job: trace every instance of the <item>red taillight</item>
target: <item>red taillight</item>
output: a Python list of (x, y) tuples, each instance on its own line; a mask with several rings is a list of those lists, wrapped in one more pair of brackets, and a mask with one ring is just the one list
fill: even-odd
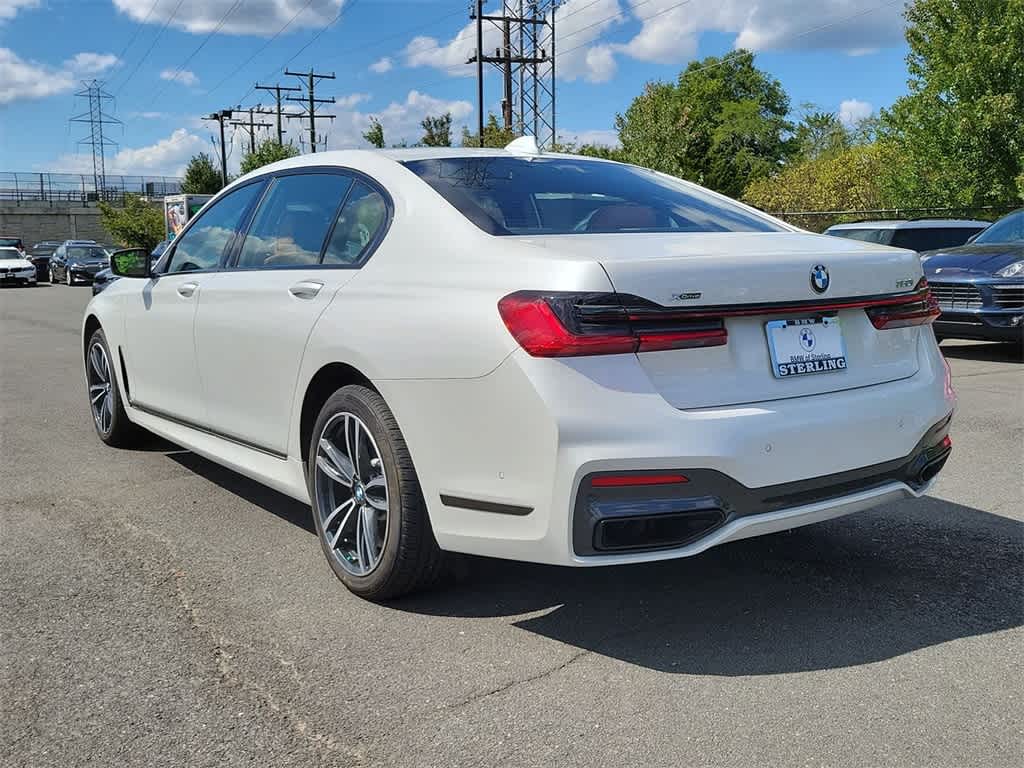
[(624, 474), (622, 475), (608, 475), (596, 477), (591, 480), (591, 486), (596, 487), (621, 487), (678, 484), (687, 483), (689, 478), (680, 474)]
[(511, 294), (501, 299), (498, 304), (499, 313), (512, 336), (532, 357), (552, 357), (615, 354), (680, 349), (723, 345), (727, 343), (727, 332), (721, 319), (680, 319), (648, 311), (641, 322), (632, 316), (616, 294), (570, 293), (545, 293), (525, 291)]
[(881, 306), (870, 307), (865, 310), (875, 328), (881, 330), (923, 325), (933, 322), (941, 313), (937, 302), (930, 292), (926, 281), (923, 277), (917, 285), (914, 293), (910, 295)]

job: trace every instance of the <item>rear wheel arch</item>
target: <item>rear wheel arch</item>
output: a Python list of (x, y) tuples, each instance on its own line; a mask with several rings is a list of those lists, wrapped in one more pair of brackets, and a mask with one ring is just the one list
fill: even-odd
[(306, 464), (309, 457), (309, 448), (313, 428), (323, 406), (336, 391), (345, 386), (356, 384), (378, 391), (367, 376), (351, 365), (339, 362), (333, 362), (322, 366), (314, 375), (307, 386), (304, 394), (300, 413), (299, 440), (302, 462)]
[(82, 348), (83, 360), (88, 351), (89, 343), (96, 330), (101, 328), (102, 326), (98, 318), (94, 314), (90, 314), (86, 319), (83, 328)]

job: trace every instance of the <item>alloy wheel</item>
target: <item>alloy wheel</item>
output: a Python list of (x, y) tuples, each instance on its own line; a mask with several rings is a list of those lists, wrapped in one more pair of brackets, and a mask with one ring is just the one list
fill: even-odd
[(386, 478), (378, 447), (365, 423), (357, 416), (348, 412), (334, 414), (324, 427), (317, 444), (314, 486), (321, 533), (331, 553), (344, 570), (355, 576), (367, 576), (380, 564), (387, 538), (389, 521), (389, 501)]
[(88, 380), (92, 414), (98, 429), (103, 436), (109, 433), (112, 425), (113, 415), (113, 380), (106, 350), (102, 344), (95, 342), (90, 348), (88, 356)]

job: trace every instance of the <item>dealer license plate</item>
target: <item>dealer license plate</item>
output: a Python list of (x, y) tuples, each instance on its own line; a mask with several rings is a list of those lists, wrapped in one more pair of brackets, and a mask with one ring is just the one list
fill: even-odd
[(788, 320), (777, 320), (766, 323), (766, 332), (774, 377), (779, 378), (842, 371), (847, 369), (846, 352), (840, 322), (837, 316)]

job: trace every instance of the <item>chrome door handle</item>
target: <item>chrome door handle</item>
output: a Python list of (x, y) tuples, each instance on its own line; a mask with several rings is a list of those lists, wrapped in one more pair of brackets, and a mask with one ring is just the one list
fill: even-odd
[(300, 281), (289, 288), (289, 292), (294, 296), (298, 298), (307, 299), (315, 298), (323, 287), (324, 283), (316, 281)]
[(185, 298), (190, 298), (198, 287), (198, 284), (194, 282), (188, 282), (178, 286), (177, 291), (179, 295)]

